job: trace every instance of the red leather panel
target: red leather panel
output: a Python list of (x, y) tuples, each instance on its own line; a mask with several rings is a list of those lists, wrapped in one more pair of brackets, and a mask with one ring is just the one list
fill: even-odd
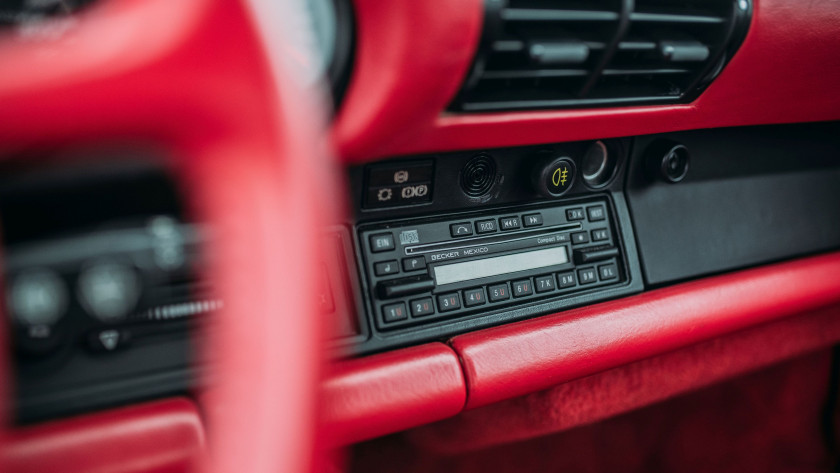
[(4, 471), (18, 473), (104, 472), (113, 473), (155, 473), (187, 471), (204, 445), (204, 434), (199, 414), (194, 403), (185, 399), (171, 399), (19, 429), (10, 436), (2, 451)]
[(467, 407), (472, 408), (530, 393), (578, 378), (665, 352), (760, 323), (807, 311), (840, 301), (840, 252), (690, 282), (652, 291), (631, 297), (455, 337), (451, 343), (463, 362), (468, 389)]
[(783, 319), (720, 337), (681, 349), (595, 374), (535, 393), (466, 411), (452, 418), (407, 432), (407, 436), (422, 449), (446, 455), (467, 451), (472, 451), (544, 436), (606, 419), (738, 376), (831, 346), (840, 340), (840, 304), (804, 315)]
[[(752, 27), (741, 49), (718, 78), (701, 97), (689, 105), (594, 109), (586, 111), (550, 111), (474, 114), (452, 114), (443, 112), (468, 66), (472, 53), (463, 49), (477, 45), (482, 0), (463, 0), (442, 6), (439, 0), (356, 0), (359, 19), (358, 63), (338, 125), (338, 139), (344, 158), (351, 163), (387, 156), (460, 149), (472, 149), (615, 137), (700, 128), (815, 121), (840, 119), (840, 96), (835, 85), (840, 81), (840, 65), (835, 42), (840, 32), (840, 9), (835, 2), (807, 2), (792, 0), (756, 0)], [(373, 80), (379, 74), (400, 79), (399, 83)], [(405, 47), (406, 36), (412, 36), (411, 50)], [(385, 9), (402, 13), (385, 17)]]
[(454, 415), (462, 410), (466, 399), (466, 391), (462, 370), (456, 354), (447, 346), (439, 342), (341, 362), (334, 367), (332, 375), (324, 382), (324, 421), (332, 436), (330, 443), (334, 445), (351, 443), (384, 435), (438, 420)]
[[(552, 435), (455, 454), (440, 453), (424, 449), (405, 435), (394, 435), (355, 446), (350, 471), (358, 473), (470, 473), (575, 472), (598, 473), (793, 473), (831, 472), (835, 454), (826, 437), (826, 394), (830, 392), (831, 350), (823, 350), (776, 365), (615, 417)], [(544, 409), (525, 414), (535, 418), (544, 415)], [(648, 379), (640, 379), (639, 388), (653, 390), (655, 386), (641, 385)], [(600, 400), (593, 394), (588, 401), (596, 404)], [(554, 409), (565, 409), (567, 405), (562, 403)]]
[(348, 89), (334, 132), (343, 158), (356, 158), (387, 154), (387, 149), (404, 146), (432, 124), (458, 90), (469, 68), (479, 38), (483, 8), (481, 0), (354, 0), (357, 34), (355, 64)]

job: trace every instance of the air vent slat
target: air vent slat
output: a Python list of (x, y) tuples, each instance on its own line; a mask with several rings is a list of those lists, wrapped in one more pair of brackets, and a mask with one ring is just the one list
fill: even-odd
[(671, 23), (692, 23), (721, 24), (728, 20), (722, 17), (710, 16), (695, 14), (677, 14), (667, 13), (645, 12), (633, 12), (630, 17), (631, 22), (648, 22)]
[(487, 0), (484, 38), (471, 75), (451, 106), (451, 110), (472, 112), (548, 108), (574, 108), (638, 104), (675, 103), (692, 101), (709, 83), (736, 51), (746, 34), (753, 6), (746, 0), (690, 0)]
[(692, 70), (683, 68), (673, 68), (651, 69), (637, 69), (625, 68), (623, 69), (605, 69), (601, 74), (605, 76), (620, 76), (625, 75), (629, 76), (636, 75), (657, 75), (680, 74), (685, 74), (693, 72)]
[(539, 69), (535, 70), (502, 70), (486, 71), (482, 78), (490, 80), (497, 79), (534, 78), (559, 77), (584, 77), (588, 75), (588, 71), (583, 69)]
[(537, 22), (554, 21), (616, 21), (620, 18), (617, 12), (606, 11), (566, 10), (530, 9), (514, 9), (511, 8), (502, 10), (501, 15), (502, 20), (509, 21), (533, 21)]

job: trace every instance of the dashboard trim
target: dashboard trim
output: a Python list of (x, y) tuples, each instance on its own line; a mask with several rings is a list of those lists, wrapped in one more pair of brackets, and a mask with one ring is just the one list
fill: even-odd
[(473, 408), (534, 392), (572, 380), (762, 323), (840, 302), (840, 251), (827, 254), (684, 283), (617, 300), (455, 337), (450, 343), (463, 362), (469, 394), (466, 408)]

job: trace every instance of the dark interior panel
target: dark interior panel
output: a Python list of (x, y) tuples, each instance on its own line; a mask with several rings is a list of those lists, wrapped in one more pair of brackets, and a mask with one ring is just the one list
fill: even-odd
[[(840, 128), (837, 124), (819, 124), (694, 131), (638, 138), (634, 149), (627, 189), (628, 202), (633, 220), (646, 283), (656, 285), (834, 249), (840, 245)], [(652, 175), (648, 161), (657, 159), (648, 152), (662, 139), (683, 144), (690, 154), (690, 166), (684, 180), (673, 185)]]

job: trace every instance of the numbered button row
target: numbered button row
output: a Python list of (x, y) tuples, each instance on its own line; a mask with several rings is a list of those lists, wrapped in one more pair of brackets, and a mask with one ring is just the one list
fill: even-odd
[(383, 320), (387, 323), (407, 320), (410, 314), (413, 319), (435, 314), (436, 308), (439, 313), (453, 312), (460, 309), (482, 306), (488, 302), (494, 303), (560, 290), (602, 282), (614, 281), (619, 279), (617, 265), (614, 261), (605, 264), (580, 268), (568, 271), (512, 281), (488, 286), (468, 289), (462, 291), (437, 295), (435, 299), (428, 297), (410, 300), (408, 311), (404, 302), (389, 304), (382, 307)]

